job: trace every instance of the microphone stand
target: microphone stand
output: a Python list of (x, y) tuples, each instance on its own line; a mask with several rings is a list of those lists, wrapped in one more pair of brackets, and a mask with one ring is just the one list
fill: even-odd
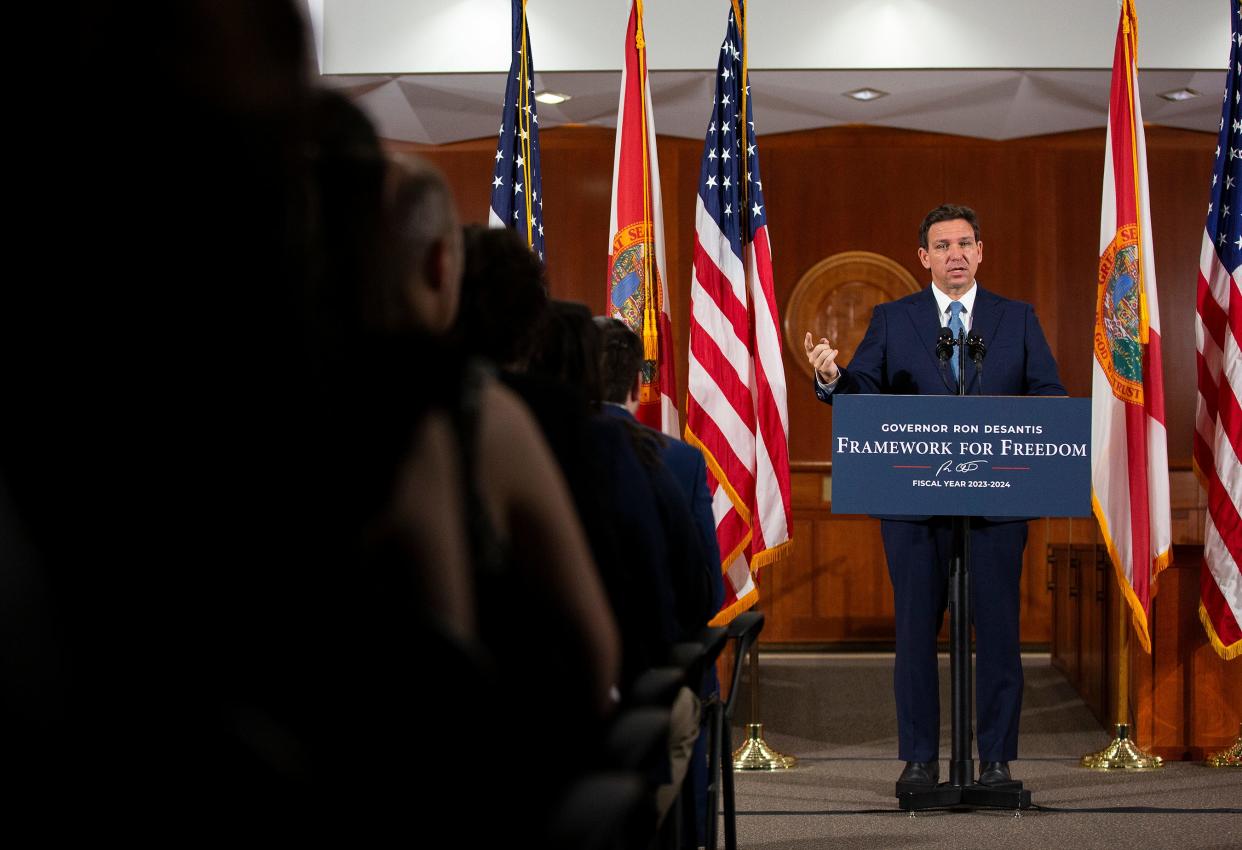
[[(949, 582), (948, 605), (950, 617), (951, 715), (951, 756), (949, 764), (949, 781), (923, 791), (905, 792), (897, 795), (900, 808), (911, 813), (921, 810), (944, 808), (1001, 808), (1018, 810), (1031, 808), (1031, 797), (1020, 781), (988, 786), (977, 784), (974, 778), (973, 733), (970, 583), (970, 517), (954, 516)], [(957, 339), (952, 341), (958, 362), (957, 396), (966, 396), (967, 375), (965, 367), (967, 343), (964, 332), (960, 330)], [(972, 358), (980, 372), (985, 349), (981, 343), (972, 346)]]

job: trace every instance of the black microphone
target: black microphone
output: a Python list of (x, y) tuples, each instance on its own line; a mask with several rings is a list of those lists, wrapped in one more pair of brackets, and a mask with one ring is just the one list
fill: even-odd
[(969, 334), (966, 341), (967, 351), (968, 354), (976, 366), (980, 366), (985, 357), (987, 352), (985, 343), (982, 337), (976, 332), (973, 329)]
[(936, 353), (940, 361), (946, 362), (953, 356), (953, 347), (954, 343), (951, 332), (946, 326), (940, 330), (936, 346)]

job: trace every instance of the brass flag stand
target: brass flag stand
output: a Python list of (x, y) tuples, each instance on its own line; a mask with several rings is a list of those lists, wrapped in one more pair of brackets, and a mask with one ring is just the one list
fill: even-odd
[[(797, 764), (797, 757), (778, 753), (764, 741), (764, 724), (759, 722), (759, 643), (757, 640), (750, 648), (750, 722), (746, 724), (746, 740), (733, 753), (733, 770), (786, 770)], [(734, 664), (742, 664), (739, 658)]]
[(1227, 768), (1242, 769), (1242, 724), (1239, 724), (1239, 734), (1231, 746), (1209, 757), (1205, 762), (1207, 766), (1217, 768)]
[(771, 748), (763, 738), (762, 731), (763, 724), (759, 720), (759, 677), (758, 648), (757, 644), (751, 647), (749, 655), (749, 667), (751, 690), (750, 721), (747, 725), (747, 739), (733, 754), (734, 769), (738, 771), (773, 771), (792, 768), (797, 762), (797, 757), (782, 754)]
[(1162, 758), (1143, 752), (1129, 734), (1129, 677), (1130, 657), (1128, 612), (1123, 598), (1118, 619), (1120, 634), (1117, 681), (1118, 705), (1114, 739), (1103, 750), (1083, 756), (1080, 763), (1082, 767), (1097, 770), (1117, 770), (1148, 771), (1164, 767)]

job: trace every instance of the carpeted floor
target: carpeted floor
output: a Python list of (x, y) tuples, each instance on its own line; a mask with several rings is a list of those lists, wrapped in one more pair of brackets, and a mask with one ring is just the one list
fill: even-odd
[[(1110, 739), (1045, 654), (1024, 657), (1026, 684), (1020, 742), (1021, 759), (1012, 764), (1014, 776), (1024, 782), (1037, 808), (1015, 818), (1014, 813), (993, 810), (920, 812), (914, 818), (897, 809), (893, 785), (902, 765), (896, 759), (895, 713), (891, 688), (892, 655), (837, 654), (795, 655), (764, 653), (761, 663), (761, 715), (768, 744), (801, 760), (794, 769), (775, 773), (737, 773), (739, 847), (784, 850), (807, 848), (1026, 848), (1242, 848), (1242, 771), (1215, 770), (1193, 763), (1172, 763), (1159, 771), (1124, 774), (1085, 771), (1077, 759), (1106, 745)], [(948, 660), (942, 656), (942, 760), (949, 755)], [(742, 741), (750, 704), (749, 683), (744, 679), (735, 714), (734, 746)]]

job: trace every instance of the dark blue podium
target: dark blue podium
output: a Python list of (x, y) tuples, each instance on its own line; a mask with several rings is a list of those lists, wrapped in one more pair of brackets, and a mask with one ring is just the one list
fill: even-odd
[(898, 793), (899, 808), (909, 811), (954, 807), (1023, 809), (1031, 807), (1030, 792), (1020, 782), (983, 786), (974, 781), (969, 543), (970, 517), (1087, 516), (1091, 514), (1090, 399), (1050, 397), (845, 395), (834, 400), (832, 447), (832, 509), (834, 513), (866, 513), (888, 518), (956, 516), (949, 582), (952, 736), (949, 781), (928, 790)]

